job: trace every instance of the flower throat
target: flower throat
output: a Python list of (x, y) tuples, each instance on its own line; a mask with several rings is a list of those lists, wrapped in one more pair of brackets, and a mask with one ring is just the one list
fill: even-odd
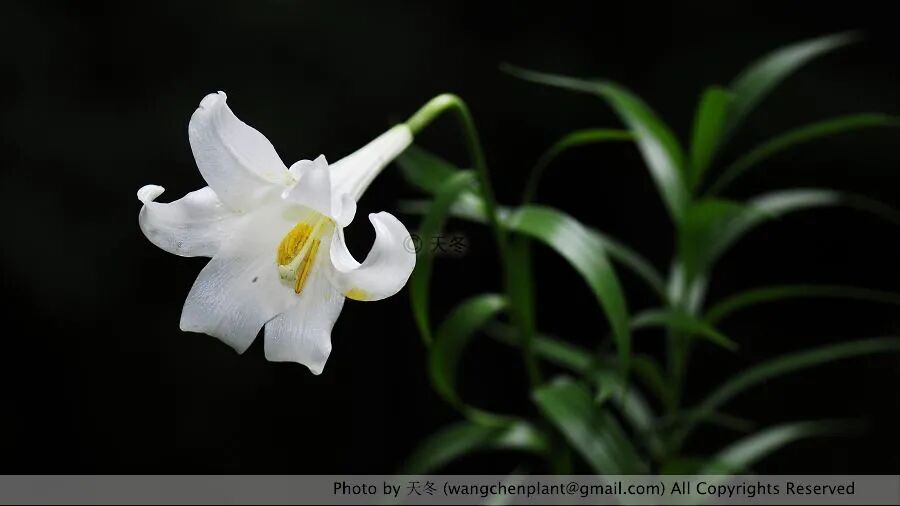
[(281, 279), (293, 285), (294, 292), (299, 295), (303, 289), (311, 271), (321, 244), (322, 236), (334, 225), (331, 219), (316, 212), (312, 218), (301, 221), (288, 232), (278, 245), (276, 252), (276, 260)]

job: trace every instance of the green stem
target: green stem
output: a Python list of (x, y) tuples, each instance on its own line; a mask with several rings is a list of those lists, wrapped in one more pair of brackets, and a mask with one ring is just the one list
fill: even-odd
[[(687, 380), (687, 374), (692, 344), (691, 335), (671, 328), (667, 334), (668, 341), (667, 358), (673, 398), (668, 414), (671, 419), (676, 420), (680, 419), (683, 394)], [(673, 267), (669, 280), (670, 292), (670, 306), (674, 309), (692, 315), (696, 315), (701, 311), (707, 280), (707, 274), (684, 270), (683, 264), (679, 266)], [(683, 440), (676, 432), (670, 439), (667, 458), (680, 453)], [(682, 234), (681, 229), (675, 233)]]
[[(501, 224), (496, 201), (489, 176), (486, 160), (472, 116), (467, 106), (458, 96), (451, 94), (442, 94), (432, 99), (405, 122), (414, 135), (418, 133), (443, 113), (449, 110), (454, 112), (464, 134), (466, 146), (474, 168), (477, 174), (489, 222), (494, 234), (504, 275), (504, 285), (507, 296), (511, 303), (511, 314), (519, 328), (525, 328), (524, 322), (526, 317), (514, 302), (513, 282), (508, 263), (511, 251), (506, 231)], [(538, 363), (533, 352), (530, 336), (525, 332), (523, 336), (522, 347), (526, 368), (533, 387), (542, 383)]]

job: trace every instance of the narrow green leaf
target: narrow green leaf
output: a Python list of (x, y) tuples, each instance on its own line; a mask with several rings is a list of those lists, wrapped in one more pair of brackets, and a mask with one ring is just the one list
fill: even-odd
[(435, 194), (439, 192), (453, 175), (459, 172), (458, 168), (444, 159), (416, 145), (410, 145), (397, 159), (397, 163), (406, 180), (412, 185), (429, 194)]
[(697, 473), (701, 475), (712, 475), (737, 474), (748, 471), (756, 463), (783, 447), (798, 440), (807, 438), (835, 434), (846, 426), (830, 421), (809, 421), (784, 424), (767, 428), (739, 440), (720, 451), (711, 458), (708, 464)]
[(543, 455), (547, 452), (548, 444), (545, 435), (526, 422), (520, 420), (506, 427), (485, 426), (469, 421), (464, 421), (446, 427), (423, 441), (397, 473), (409, 475), (433, 473), (460, 457), (477, 452), (494, 449), (505, 449), (516, 450)]
[(731, 295), (713, 306), (707, 311), (705, 319), (713, 324), (722, 320), (736, 311), (756, 305), (795, 298), (835, 298), (861, 300), (896, 305), (900, 305), (900, 294), (867, 289), (849, 286), (831, 285), (775, 285), (756, 288), (744, 291)]
[(673, 288), (674, 293), (669, 293), (670, 299), (682, 301), (688, 296), (698, 276), (707, 271), (724, 248), (723, 243), (734, 234), (734, 223), (742, 219), (746, 220), (764, 213), (736, 202), (718, 199), (706, 199), (694, 203), (688, 210), (681, 225), (677, 243), (679, 268), (677, 279), (681, 288)]
[[(631, 270), (655, 292), (665, 299), (666, 293), (666, 286), (662, 276), (649, 261), (632, 249), (612, 238), (592, 228), (588, 228), (589, 233), (602, 243), (611, 258)], [(412, 152), (428, 160), (428, 163), (413, 163), (421, 158), (409, 157), (402, 159), (401, 166), (408, 168), (403, 170), (413, 183), (427, 192), (434, 193), (447, 184), (447, 179), (456, 169), (448, 162), (417, 147)], [(481, 223), (486, 223), (486, 216), (483, 205), (473, 191), (465, 190), (459, 200), (451, 207), (451, 216)], [(412, 214), (424, 214), (431, 207), (430, 203), (405, 201), (400, 204), (401, 211)], [(514, 211), (508, 208), (502, 208), (497, 212), (506, 220)]]
[(834, 190), (809, 188), (775, 191), (760, 195), (747, 201), (744, 209), (721, 232), (713, 246), (713, 260), (717, 258), (741, 237), (761, 223), (773, 218), (778, 218), (793, 212), (821, 207), (839, 206), (852, 208), (868, 212), (900, 226), (900, 212), (887, 205), (867, 197), (839, 192)]
[(605, 474), (638, 474), (647, 470), (647, 465), (640, 458), (624, 431), (610, 414), (593, 403), (589, 390), (584, 385), (563, 377), (534, 391), (534, 399), (540, 410), (562, 433), (566, 439), (591, 466), (596, 473)]
[(592, 373), (593, 379), (598, 391), (594, 402), (600, 404), (608, 402), (614, 405), (624, 420), (631, 426), (635, 433), (635, 439), (655, 457), (661, 456), (664, 451), (664, 444), (657, 430), (657, 418), (647, 401), (638, 389), (623, 383), (620, 375), (616, 373), (616, 367), (607, 367), (597, 364)]
[[(411, 145), (396, 160), (405, 178), (410, 184), (426, 193), (434, 195), (441, 191), (448, 183), (450, 178), (462, 170), (441, 157), (434, 154), (427, 150), (416, 145)], [(480, 214), (485, 215), (483, 199), (477, 193), (476, 184), (472, 187), (464, 189), (454, 205)]]
[[(591, 378), (598, 386), (597, 402), (611, 401), (638, 434), (642, 443), (654, 455), (662, 455), (663, 444), (656, 429), (656, 417), (648, 403), (636, 388), (623, 385), (621, 376), (617, 372), (616, 359), (612, 358), (606, 362), (609, 366), (598, 363), (590, 352), (578, 346), (544, 335), (535, 336), (534, 345), (535, 353), (551, 362)], [(636, 355), (632, 361), (636, 374), (662, 401), (667, 407), (672, 401), (671, 391), (657, 363), (650, 357), (643, 355)], [(490, 336), (512, 346), (518, 346), (514, 328), (506, 324), (492, 323), (486, 329)]]
[(588, 128), (569, 133), (555, 143), (546, 151), (540, 157), (530, 173), (523, 194), (523, 202), (527, 203), (533, 199), (544, 171), (551, 162), (562, 153), (572, 148), (604, 142), (629, 141), (633, 139), (632, 134), (626, 130), (602, 128)]
[(728, 166), (709, 188), (708, 193), (713, 194), (719, 193), (732, 182), (751, 168), (781, 152), (795, 146), (822, 138), (860, 129), (876, 127), (893, 127), (900, 126), (900, 119), (889, 115), (871, 113), (843, 116), (809, 124), (791, 130), (765, 142), (744, 155)]
[(786, 78), (805, 64), (818, 56), (856, 41), (859, 37), (855, 34), (847, 32), (806, 40), (775, 50), (754, 63), (743, 71), (732, 83), (730, 88), (734, 95), (728, 125), (728, 131), (733, 132), (753, 109), (762, 100), (779, 84)]
[(751, 367), (734, 376), (722, 384), (704, 399), (694, 411), (696, 416), (701, 417), (713, 412), (728, 401), (747, 389), (776, 377), (800, 370), (843, 359), (865, 355), (900, 352), (900, 338), (874, 338), (828, 345), (808, 350), (793, 353), (774, 358)]
[[(580, 374), (585, 374), (594, 362), (594, 357), (589, 351), (579, 346), (568, 343), (559, 339), (544, 335), (536, 335), (534, 341), (534, 352), (551, 363), (567, 368)], [(492, 322), (484, 327), (489, 336), (509, 346), (521, 346), (516, 327), (500, 322)]]
[(652, 264), (641, 255), (634, 250), (606, 234), (592, 228), (586, 227), (587, 232), (604, 247), (610, 258), (630, 270), (649, 286), (652, 290), (664, 300), (667, 296), (666, 287), (666, 283), (663, 278)]
[[(584, 348), (545, 334), (535, 335), (534, 350), (537, 355), (551, 363), (568, 369), (580, 375), (588, 375), (592, 373), (597, 365), (597, 356)], [(642, 354), (634, 354), (631, 358), (630, 362), (636, 377), (641, 380), (648, 389), (657, 396), (664, 405), (673, 406), (673, 397), (668, 381), (659, 364), (652, 357)], [(505, 344), (512, 346), (520, 346), (515, 328), (507, 324), (496, 322), (490, 322), (485, 328), (486, 333), (491, 337)], [(603, 357), (605, 362), (618, 369), (616, 357)]]
[(739, 213), (733, 215), (727, 225), (720, 230), (714, 241), (712, 249), (712, 260), (717, 259), (732, 245), (747, 233), (763, 222), (794, 212), (813, 208), (839, 205), (842, 201), (841, 194), (833, 190), (821, 189), (790, 189), (771, 192), (749, 199)]
[(685, 334), (698, 336), (731, 351), (737, 350), (738, 344), (723, 334), (708, 323), (683, 311), (672, 309), (653, 309), (644, 311), (634, 316), (631, 323), (631, 328), (635, 330), (652, 327), (669, 328), (676, 330)]
[(423, 218), (419, 230), (419, 238), (425, 245), (420, 245), (415, 269), (409, 283), (409, 288), (413, 312), (420, 333), (423, 339), (428, 345), (432, 340), (429, 310), (430, 285), (433, 263), (433, 253), (430, 247), (430, 238), (435, 237), (439, 234), (446, 221), (452, 205), (464, 191), (470, 188), (474, 181), (474, 174), (470, 171), (460, 171), (449, 177), (445, 184), (437, 194), (433, 203)]
[(649, 391), (653, 393), (666, 408), (675, 409), (675, 399), (671, 383), (658, 362), (652, 356), (641, 354), (635, 354), (632, 358), (632, 367), (637, 378), (646, 386)]
[(631, 339), (628, 322), (628, 315), (625, 297), (616, 275), (606, 256), (606, 251), (601, 242), (576, 220), (570, 216), (552, 208), (540, 206), (527, 206), (514, 211), (504, 223), (511, 229), (541, 241), (565, 258), (581, 275), (591, 289), (604, 311), (610, 324), (620, 357), (623, 372), (627, 371), (631, 348)]
[(684, 157), (682, 149), (673, 133), (642, 100), (622, 86), (609, 81), (574, 78), (529, 70), (507, 65), (502, 68), (512, 75), (531, 82), (598, 95), (609, 104), (632, 133), (661, 196), (675, 222), (679, 222), (689, 200), (689, 194), (685, 181)]
[(483, 294), (471, 297), (460, 303), (435, 332), (435, 338), (430, 351), (430, 376), (436, 391), (450, 403), (467, 414), (478, 416), (486, 413), (466, 405), (459, 396), (456, 387), (456, 371), (461, 354), (475, 333), (505, 308), (506, 302), (502, 296), (495, 294)]
[(730, 92), (720, 87), (714, 86), (706, 89), (701, 97), (695, 116), (691, 143), (690, 162), (687, 181), (690, 187), (695, 189), (701, 182), (704, 174), (709, 167), (724, 136), (726, 123), (732, 96)]
[(509, 312), (511, 320), (519, 330), (519, 334), (521, 338), (521, 348), (530, 383), (536, 385), (543, 382), (540, 365), (534, 354), (533, 341), (536, 334), (536, 303), (532, 267), (530, 242), (528, 238), (523, 236), (516, 236), (510, 241), (506, 259), (507, 267), (507, 292), (509, 296), (510, 308)]
[(620, 392), (628, 386), (622, 381), (622, 377), (614, 368), (608, 367), (603, 367), (595, 364), (589, 374), (597, 391), (594, 400), (597, 404), (601, 404), (605, 403), (615, 396), (616, 392)]
[(792, 189), (771, 192), (752, 198), (744, 204), (720, 199), (707, 199), (699, 201), (692, 205), (685, 217), (679, 239), (679, 260), (683, 265), (687, 279), (706, 271), (738, 240), (764, 222), (794, 212), (821, 207), (838, 206), (850, 207), (873, 213), (896, 224), (900, 224), (900, 212), (884, 204), (865, 197), (847, 194), (827, 189)]

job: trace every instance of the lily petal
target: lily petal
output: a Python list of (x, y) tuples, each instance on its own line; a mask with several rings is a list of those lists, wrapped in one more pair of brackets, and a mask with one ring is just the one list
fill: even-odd
[(298, 181), (293, 187), (284, 191), (283, 198), (310, 208), (326, 216), (330, 216), (332, 212), (331, 182), (328, 163), (323, 154), (313, 160), (302, 160), (295, 163), (290, 167), (290, 172)]
[(215, 255), (223, 241), (228, 238), (239, 216), (225, 206), (211, 188), (207, 187), (189, 193), (180, 199), (169, 203), (160, 203), (153, 201), (165, 191), (162, 186), (148, 185), (141, 188), (137, 194), (139, 200), (144, 204), (139, 215), (139, 225), (144, 234), (153, 244), (170, 253), (187, 257), (201, 256), (210, 257)]
[(344, 240), (343, 231), (339, 229), (331, 242), (330, 255), (334, 269), (332, 273), (331, 280), (335, 287), (346, 296), (355, 300), (373, 301), (380, 300), (395, 294), (405, 285), (414, 268), (416, 259), (415, 251), (410, 244), (410, 235), (407, 229), (396, 217), (386, 212), (368, 215), (377, 235), (373, 245), (363, 264), (357, 262), (347, 248)]
[(347, 226), (352, 220), (356, 211), (356, 203), (351, 196), (344, 194), (332, 194), (331, 172), (325, 156), (321, 155), (312, 161), (302, 159), (291, 166), (290, 172), (298, 182), (283, 193), (283, 198), (290, 201), (310, 208), (333, 219), (341, 227)]
[[(317, 375), (321, 373), (331, 351), (331, 331), (342, 309), (345, 297), (333, 288), (323, 273), (320, 265), (315, 268), (316, 273), (307, 282), (298, 302), (294, 307), (265, 324), (265, 354), (268, 361), (285, 361), (296, 362), (307, 366), (313, 374)], [(323, 264), (329, 261), (325, 257)]]
[(191, 118), (189, 126), (189, 139), (195, 159), (202, 176), (224, 203), (233, 210), (241, 212), (251, 210), (262, 195), (272, 184), (285, 185), (293, 181), (286, 167), (271, 144), (265, 136), (236, 117), (227, 105), (225, 92), (205, 96)]
[(214, 257), (201, 272), (190, 291), (182, 312), (180, 324), (180, 330), (203, 333), (219, 338), (241, 354), (248, 348), (266, 322), (290, 308), (292, 301), (279, 281), (279, 276), (270, 259), (256, 258), (220, 258)]
[(282, 282), (276, 263), (276, 244), (293, 226), (293, 217), (280, 205), (269, 205), (242, 217), (229, 240), (223, 243), (217, 253), (203, 269), (191, 289), (183, 308), (180, 325), (182, 330), (205, 333), (221, 339), (240, 353), (246, 350), (266, 322), (297, 304), (297, 298), (292, 287)]
[(413, 135), (409, 128), (403, 123), (392, 128), (358, 150), (331, 165), (332, 183), (337, 193), (348, 193), (357, 201), (374, 179), (390, 162), (398, 156), (412, 143)]

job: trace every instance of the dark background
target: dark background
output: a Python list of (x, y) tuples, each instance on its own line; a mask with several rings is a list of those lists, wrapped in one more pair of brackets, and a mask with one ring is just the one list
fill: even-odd
[[(440, 92), (453, 91), (468, 101), (480, 126), (500, 200), (514, 204), (528, 169), (543, 149), (565, 132), (581, 127), (619, 125), (601, 101), (518, 81), (497, 71), (500, 61), (573, 75), (609, 77), (625, 84), (646, 99), (685, 139), (699, 92), (709, 83), (725, 84), (750, 60), (786, 42), (847, 29), (863, 29), (868, 39), (815, 62), (785, 84), (753, 114), (723, 160), (791, 126), (843, 113), (877, 111), (900, 114), (900, 39), (893, 14), (862, 1), (831, 8), (805, 2), (629, 2), (544, 2), (503, 6), (477, 2), (216, 2), (4, 3), (3, 11), (2, 183), (4, 328), (0, 365), (0, 473), (373, 473), (393, 471), (422, 437), (459, 417), (431, 391), (406, 292), (378, 304), (348, 302), (333, 334), (334, 350), (323, 375), (314, 377), (302, 365), (265, 362), (260, 339), (241, 357), (212, 337), (178, 331), (181, 304), (205, 259), (181, 259), (153, 247), (138, 230), (136, 190), (147, 182), (166, 186), (166, 202), (204, 185), (190, 153), (185, 127), (203, 95), (224, 89), (236, 114), (268, 136), (287, 163), (325, 153), (332, 161), (356, 148)], [(870, 425), (861, 437), (809, 441), (788, 448), (758, 467), (763, 472), (900, 473), (899, 359), (895, 356), (858, 359), (788, 377), (748, 392), (730, 405), (731, 411), (766, 424), (809, 418), (862, 418)], [(760, 284), (784, 282), (844, 283), (898, 291), (900, 247), (896, 227), (850, 210), (827, 210), (792, 216), (753, 233), (718, 265), (711, 297)], [(550, 170), (538, 198), (633, 245), (664, 269), (673, 249), (669, 223), (635, 148), (626, 144), (584, 148), (563, 156)], [(696, 399), (730, 374), (763, 357), (826, 342), (900, 333), (896, 308), (840, 301), (793, 302), (741, 314), (723, 326), (743, 347), (737, 356), (706, 348), (693, 359), (688, 399)], [(896, 206), (900, 201), (898, 132), (886, 130), (851, 134), (782, 154), (738, 183), (732, 196), (744, 197), (778, 186), (826, 186), (866, 193)], [(540, 327), (590, 347), (607, 327), (588, 289), (562, 260), (541, 249), (537, 254)], [(480, 339), (467, 354), (460, 374), (464, 398), (491, 409), (532, 414), (517, 351)], [(453, 222), (448, 229), (470, 238), (466, 256), (437, 260), (433, 309), (436, 320), (465, 295), (499, 288), (491, 237), (481, 229)], [(395, 170), (387, 170), (360, 204), (360, 213), (395, 209), (398, 199), (418, 197)], [(460, 163), (466, 162), (454, 124), (442, 120), (421, 137), (422, 144)], [(507, 473), (520, 461), (514, 454), (469, 457), (450, 470)], [(622, 273), (632, 310), (647, 307), (653, 299), (630, 274)], [(734, 434), (710, 429), (690, 447), (697, 453), (716, 449)], [(349, 233), (354, 251), (364, 254), (373, 234), (365, 220), (356, 220)], [(648, 332), (637, 348), (657, 353), (660, 338)]]

